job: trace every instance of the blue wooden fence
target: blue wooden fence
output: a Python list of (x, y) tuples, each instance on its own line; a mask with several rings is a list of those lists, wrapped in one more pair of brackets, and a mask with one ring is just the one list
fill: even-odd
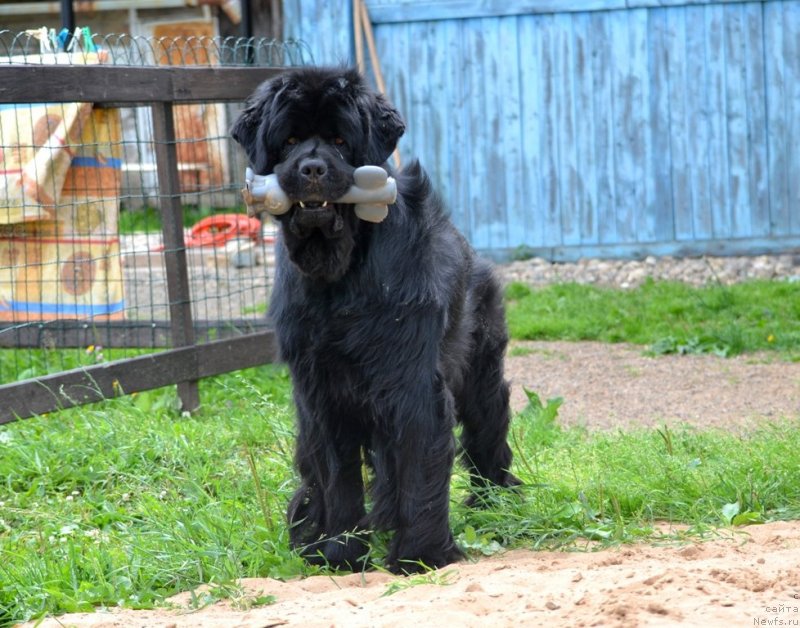
[[(776, 252), (800, 247), (800, 1), (665, 0), (367, 0), (389, 96), (406, 118), (409, 128), (400, 146), (404, 161), (416, 155), (432, 175), (456, 221), (476, 248), (500, 259), (523, 249), (558, 261), (597, 256), (619, 257)], [(352, 8), (348, 0), (284, 0), (286, 35), (305, 40), (318, 63), (353, 62)]]

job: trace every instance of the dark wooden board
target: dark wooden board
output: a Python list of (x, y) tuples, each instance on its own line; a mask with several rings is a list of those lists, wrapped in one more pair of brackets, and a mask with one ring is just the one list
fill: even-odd
[(282, 68), (200, 67), (156, 67), (9, 65), (0, 67), (0, 103), (69, 102), (101, 102), (122, 105), (163, 103), (214, 102), (236, 102), (246, 99), (259, 83), (283, 72)]
[(81, 368), (11, 384), (0, 386), (0, 424), (44, 414), (71, 407), (104, 400), (122, 395), (161, 387), (172, 384), (190, 382), (203, 378), (276, 361), (277, 351), (274, 332), (267, 331), (236, 338), (170, 350), (154, 354)]

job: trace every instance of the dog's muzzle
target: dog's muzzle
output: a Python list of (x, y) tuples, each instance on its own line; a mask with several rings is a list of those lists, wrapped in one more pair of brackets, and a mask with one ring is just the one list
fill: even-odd
[(336, 222), (342, 223), (341, 217), (331, 204), (326, 201), (324, 202), (299, 202), (296, 207), (294, 216), (294, 220), (300, 225), (304, 227), (321, 227), (332, 226), (334, 231), (339, 231), (336, 228)]

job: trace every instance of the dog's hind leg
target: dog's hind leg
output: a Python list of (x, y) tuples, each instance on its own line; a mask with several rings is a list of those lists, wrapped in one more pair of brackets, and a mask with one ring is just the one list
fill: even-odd
[(507, 340), (504, 311), (499, 287), (492, 277), (488, 269), (479, 269), (476, 282), (480, 288), (474, 291), (478, 301), (475, 313), (478, 324), (473, 335), (473, 349), (456, 404), (458, 417), (462, 425), (461, 441), (463, 461), (470, 473), (473, 486), (479, 488), (492, 484), (505, 487), (514, 486), (522, 483), (510, 472), (512, 453), (507, 441), (510, 420), (509, 397), (509, 387), (503, 376), (503, 363)]

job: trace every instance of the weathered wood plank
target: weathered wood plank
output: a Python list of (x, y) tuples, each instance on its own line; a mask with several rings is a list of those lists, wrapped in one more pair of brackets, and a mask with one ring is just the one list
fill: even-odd
[(518, 115), (519, 105), (518, 75), (509, 69), (516, 68), (517, 47), (516, 30), (509, 27), (516, 24), (514, 18), (499, 17), (490, 23), (482, 19), (485, 35), (485, 82), (496, 87), (486, 91), (486, 130), (488, 137), (486, 159), (486, 177), (493, 181), (493, 193), (485, 217), (489, 247), (509, 248), (510, 205), (513, 201), (513, 192), (509, 187), (509, 170), (516, 174), (519, 170), (519, 140), (511, 130)]
[(784, 80), (786, 81), (785, 112), (789, 144), (787, 148), (787, 164), (788, 180), (786, 229), (783, 233), (796, 234), (800, 232), (800, 165), (800, 155), (798, 135), (800, 128), (800, 2), (788, 2), (780, 4), (784, 10), (783, 25)]
[(431, 133), (431, 128), (441, 129), (441, 97), (431, 86), (430, 58), (432, 54), (431, 26), (430, 22), (415, 22), (402, 26), (406, 31), (407, 48), (409, 68), (413, 68), (414, 80), (408, 84), (413, 86), (409, 93), (407, 116), (406, 141), (411, 154), (417, 156), (421, 150), (426, 156), (421, 159), (422, 165), (431, 171), (431, 176), (437, 181), (441, 144), (437, 133)]
[(637, 163), (641, 157), (641, 145), (636, 143), (638, 125), (641, 123), (640, 101), (637, 83), (640, 78), (633, 74), (632, 44), (628, 12), (616, 12), (609, 15), (612, 56), (611, 61), (613, 109), (613, 128), (615, 179), (615, 202), (616, 241), (622, 243), (636, 241), (637, 187), (640, 183), (636, 176)]
[(15, 103), (56, 102), (64, 98), (80, 102), (103, 102), (121, 104), (150, 104), (154, 102), (184, 103), (205, 101), (214, 102), (237, 102), (245, 99), (259, 82), (275, 76), (284, 70), (280, 68), (172, 67), (86, 66), (7, 65), (0, 65), (0, 102)]
[(468, 164), (465, 157), (470, 141), (470, 123), (465, 101), (464, 75), (469, 61), (462, 52), (463, 21), (442, 21), (439, 27), (442, 39), (443, 60), (442, 89), (445, 93), (446, 108), (442, 113), (442, 150), (447, 154), (447, 176), (448, 183), (443, 193), (445, 202), (457, 227), (465, 234), (469, 234), (468, 210), (470, 183)]
[(745, 24), (745, 40), (744, 59), (746, 79), (744, 94), (747, 103), (748, 193), (750, 212), (750, 232), (744, 235), (765, 236), (771, 232), (770, 223), (767, 118), (766, 103), (767, 92), (764, 47), (764, 30), (763, 7), (756, 3), (743, 5)]
[(596, 80), (593, 64), (596, 43), (589, 13), (575, 14), (573, 22), (573, 39), (574, 53), (570, 70), (574, 78), (574, 104), (576, 165), (575, 186), (573, 192), (578, 210), (578, 222), (579, 242), (584, 243), (598, 243), (597, 191), (596, 128), (596, 119), (604, 114), (595, 110), (594, 96)]
[(769, 173), (770, 223), (773, 234), (785, 234), (789, 232), (791, 222), (790, 215), (789, 182), (792, 175), (789, 169), (790, 155), (794, 149), (791, 145), (790, 123), (786, 111), (786, 102), (791, 92), (791, 72), (787, 70), (786, 50), (792, 47), (792, 41), (785, 41), (784, 22), (786, 18), (783, 4), (772, 4), (764, 7), (764, 52), (766, 77), (767, 126), (769, 153)]
[(614, 148), (614, 105), (612, 75), (612, 61), (610, 13), (592, 13), (590, 17), (591, 28), (594, 35), (592, 70), (594, 78), (594, 119), (595, 132), (594, 136), (597, 192), (598, 241), (602, 243), (617, 242), (616, 205), (617, 188), (615, 173)]
[(520, 111), (521, 123), (520, 128), (521, 162), (520, 180), (519, 185), (523, 198), (525, 246), (541, 246), (545, 244), (544, 225), (541, 219), (547, 212), (540, 193), (540, 184), (542, 173), (542, 160), (543, 156), (540, 143), (542, 136), (541, 122), (544, 114), (541, 108), (542, 97), (541, 82), (541, 60), (538, 39), (540, 35), (540, 26), (538, 18), (534, 16), (523, 16), (518, 18), (519, 36), (519, 54), (520, 58), (519, 77), (521, 93)]
[[(193, 332), (190, 288), (183, 229), (183, 222), (175, 131), (174, 108), (172, 103), (156, 103), (151, 106), (153, 118), (153, 130), (161, 204), (165, 267), (166, 267), (172, 340), (176, 347), (193, 345), (195, 341)], [(197, 377), (178, 382), (178, 390), (184, 411), (192, 411), (199, 407), (200, 401)], [(187, 365), (187, 370), (191, 370), (191, 365)]]
[(189, 347), (67, 371), (22, 382), (0, 386), (0, 424), (35, 416), (75, 406), (104, 400), (127, 394), (161, 387), (178, 382), (187, 382), (199, 377), (203, 378), (232, 371), (273, 362), (277, 359), (277, 350), (273, 331), (266, 332)]
[(530, 210), (530, 199), (526, 196), (521, 183), (524, 172), (521, 110), (526, 87), (520, 81), (521, 66), (528, 62), (528, 58), (521, 55), (521, 42), (519, 32), (519, 19), (515, 17), (501, 18), (498, 30), (500, 46), (504, 52), (499, 69), (498, 107), (501, 113), (501, 133), (503, 140), (503, 147), (498, 159), (500, 170), (504, 177), (506, 203), (503, 209), (507, 226), (504, 233), (508, 247), (516, 247), (524, 245), (527, 240), (526, 227)]
[(541, 161), (539, 200), (542, 211), (540, 218), (543, 222), (543, 242), (552, 245), (561, 244), (563, 240), (561, 215), (562, 211), (559, 180), (559, 104), (557, 83), (560, 79), (558, 53), (556, 39), (555, 15), (538, 16), (536, 21), (540, 32), (537, 38), (537, 52), (540, 63), (539, 95), (540, 127), (539, 143), (541, 154)]
[(573, 245), (580, 242), (580, 214), (581, 210), (578, 189), (579, 184), (577, 146), (579, 139), (576, 134), (575, 87), (575, 78), (573, 58), (574, 48), (574, 41), (572, 29), (572, 16), (563, 13), (553, 16), (553, 61), (555, 73), (553, 79), (554, 95), (557, 135), (556, 143), (557, 149), (558, 188), (561, 216), (561, 243), (565, 245)]
[(452, 148), (457, 155), (455, 170), (458, 174), (457, 179), (460, 186), (455, 192), (455, 203), (452, 207), (454, 219), (470, 242), (474, 242), (477, 208), (474, 204), (476, 191), (485, 188), (485, 181), (474, 178), (474, 160), (472, 156), (476, 149), (473, 136), (477, 133), (474, 106), (474, 95), (476, 86), (479, 90), (480, 81), (476, 79), (471, 71), (474, 61), (471, 53), (474, 43), (473, 20), (460, 20), (456, 22), (457, 28), (458, 56), (454, 59), (456, 76), (453, 83), (459, 86), (457, 97), (457, 108), (450, 113), (454, 118), (452, 126), (455, 144)]
[(689, 127), (687, 98), (688, 68), (686, 11), (667, 11), (664, 42), (665, 52), (668, 57), (666, 82), (669, 113), (670, 195), (673, 210), (674, 236), (677, 240), (692, 239), (694, 231), (693, 224), (694, 198), (692, 186)]
[(626, 105), (630, 112), (626, 132), (628, 141), (627, 150), (632, 169), (629, 174), (631, 186), (633, 192), (631, 214), (633, 222), (631, 226), (632, 240), (646, 242), (655, 240), (654, 216), (650, 209), (649, 200), (654, 174), (652, 167), (652, 140), (649, 130), (652, 123), (652, 114), (649, 95), (651, 78), (648, 63), (648, 11), (640, 9), (626, 11), (627, 23), (629, 65), (626, 79), (628, 92)]
[(641, 217), (644, 229), (638, 232), (644, 241), (658, 241), (671, 240), (675, 238), (674, 211), (671, 186), (670, 120), (669, 81), (669, 60), (667, 10), (654, 10), (646, 12), (647, 48), (646, 93), (645, 97), (649, 119), (645, 130), (646, 150), (645, 204)]
[(743, 5), (735, 5), (724, 8), (723, 22), (724, 26), (726, 114), (727, 126), (726, 130), (728, 153), (723, 157), (728, 163), (728, 210), (730, 217), (730, 235), (736, 237), (746, 236), (751, 232), (752, 226), (750, 218), (751, 202), (749, 195), (749, 151), (745, 53), (746, 41), (741, 9)]
[(486, 80), (484, 24), (479, 20), (470, 20), (464, 22), (465, 50), (471, 61), (468, 66), (466, 75), (468, 99), (466, 103), (470, 118), (470, 140), (469, 151), (466, 156), (469, 164), (470, 191), (469, 204), (470, 218), (469, 222), (472, 242), (480, 247), (489, 248), (488, 230), (483, 215), (489, 210), (484, 206), (492, 203), (495, 192), (496, 181), (487, 176), (485, 156), (489, 149), (487, 145), (489, 136), (487, 125), (486, 102), (487, 84)]
[[(532, 246), (525, 250), (530, 255), (557, 262), (574, 262), (584, 258), (643, 259), (648, 256), (692, 257), (705, 255), (716, 256), (760, 255), (778, 254), (790, 250), (800, 248), (800, 236), (729, 239), (719, 239), (640, 243), (636, 242), (632, 243), (565, 246)], [(515, 251), (498, 249), (490, 250), (479, 249), (478, 253), (488, 258), (503, 261), (510, 259)]]
[[(169, 321), (137, 321), (131, 320), (96, 323), (66, 320), (0, 327), (0, 348), (44, 348), (48, 347), (69, 348), (83, 348), (94, 345), (110, 348), (161, 348), (174, 347)], [(240, 319), (223, 321), (195, 320), (193, 324), (195, 337), (198, 342), (205, 342), (215, 339), (223, 339), (266, 330), (270, 327), (266, 319)]]
[(461, 152), (454, 149), (461, 144), (454, 136), (456, 125), (454, 119), (457, 115), (459, 90), (451, 84), (457, 79), (458, 71), (454, 69), (460, 62), (456, 38), (458, 33), (455, 21), (442, 21), (438, 22), (427, 22), (427, 32), (432, 44), (427, 60), (428, 69), (430, 77), (429, 89), (432, 94), (435, 112), (431, 118), (438, 132), (432, 134), (428, 133), (423, 149), (431, 150), (430, 144), (434, 144), (433, 151), (435, 155), (432, 164), (426, 161), (422, 164), (431, 171), (432, 179), (436, 184), (446, 208), (451, 212), (455, 222), (460, 228), (461, 212), (454, 202), (458, 185), (456, 180), (458, 164), (462, 158)]
[[(399, 0), (366, 0), (374, 22), (385, 23), (526, 15), (604, 11), (642, 8), (679, 7), (691, 5), (726, 4), (745, 2), (752, 0)], [(769, 2), (778, 0), (763, 0)]]
[(710, 207), (714, 203), (720, 202), (720, 199), (712, 199), (710, 163), (714, 159), (710, 150), (710, 119), (713, 115), (708, 99), (708, 90), (709, 80), (707, 66), (706, 36), (707, 30), (704, 7), (693, 7), (685, 10), (686, 38), (686, 82), (684, 83), (686, 106), (687, 133), (685, 137), (687, 148), (687, 159), (692, 197), (692, 237), (699, 240), (711, 238), (713, 230)]
[(705, 6), (706, 24), (706, 60), (707, 80), (706, 87), (708, 95), (706, 105), (709, 110), (709, 150), (710, 204), (707, 209), (711, 216), (712, 232), (715, 237), (722, 238), (732, 237), (730, 202), (727, 123), (727, 96), (725, 87), (726, 65), (724, 7), (720, 5)]

